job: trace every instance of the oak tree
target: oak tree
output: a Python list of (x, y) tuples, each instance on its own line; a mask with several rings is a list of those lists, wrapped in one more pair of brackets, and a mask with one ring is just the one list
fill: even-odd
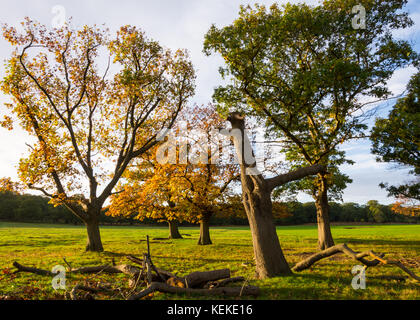
[(103, 251), (99, 228), (101, 210), (129, 164), (158, 143), (157, 138), (162, 129), (171, 127), (180, 111), (194, 92), (194, 71), (187, 53), (181, 50), (174, 52), (163, 48), (155, 41), (149, 39), (141, 30), (131, 26), (124, 26), (112, 37), (106, 29), (86, 26), (76, 30), (69, 24), (49, 30), (44, 26), (27, 18), (22, 24), (24, 32), (19, 32), (15, 27), (3, 26), (3, 35), (15, 49), (6, 66), (6, 73), (1, 84), (2, 91), (13, 99), (7, 106), (14, 119), (23, 129), (36, 138), (36, 143), (30, 146), (30, 154), (20, 161), (18, 172), (21, 180), (28, 188), (40, 191), (51, 199), (54, 204), (65, 206), (86, 224), (88, 236), (86, 251)]

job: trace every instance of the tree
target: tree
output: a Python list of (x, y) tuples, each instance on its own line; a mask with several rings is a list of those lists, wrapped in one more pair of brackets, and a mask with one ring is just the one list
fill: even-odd
[(245, 117), (239, 113), (232, 113), (228, 118), (232, 127), (230, 134), (234, 143), (241, 171), (242, 199), (251, 229), (256, 267), (256, 271), (257, 277), (262, 278), (277, 276), (291, 273), (290, 268), (283, 254), (276, 231), (272, 211), (273, 207), (271, 197), (273, 189), (289, 182), (301, 179), (309, 175), (313, 175), (325, 171), (325, 166), (317, 164), (299, 169), (267, 179), (258, 171), (254, 155), (251, 144), (245, 133)]
[[(204, 49), (207, 54), (217, 51), (225, 60), (225, 66), (220, 69), (222, 77), (231, 80), (229, 84), (216, 88), (213, 98), (218, 102), (220, 110), (224, 112), (240, 110), (246, 114), (256, 116), (266, 127), (268, 137), (284, 141), (284, 149), (293, 169), (305, 165), (322, 164), (328, 166), (328, 172), (318, 173), (315, 179), (307, 179), (297, 184), (298, 188), (311, 194), (316, 201), (318, 226), (318, 244), (321, 249), (334, 245), (329, 225), (328, 191), (334, 189), (337, 196), (350, 180), (337, 169), (339, 165), (347, 161), (344, 152), (338, 149), (339, 145), (348, 140), (363, 137), (363, 130), (367, 128), (362, 122), (369, 114), (363, 113), (365, 105), (360, 98), (386, 99), (390, 93), (385, 84), (395, 70), (411, 63), (416, 56), (408, 42), (392, 39), (392, 30), (409, 26), (413, 23), (406, 14), (398, 12), (407, 1), (376, 1), (324, 1), (323, 5), (313, 7), (302, 4), (297, 5), (287, 4), (283, 8), (273, 5), (267, 10), (264, 6), (242, 7), (238, 18), (231, 25), (221, 28), (212, 26), (205, 37)], [(360, 2), (367, 11), (366, 29), (353, 29), (352, 24), (352, 7)]]
[(368, 217), (369, 221), (377, 222), (380, 223), (385, 222), (385, 214), (381, 207), (383, 207), (375, 200), (371, 200), (367, 202), (368, 213)]
[[(3, 36), (16, 48), (6, 66), (6, 74), (1, 84), (3, 92), (12, 97), (13, 102), (7, 106), (21, 127), (37, 139), (37, 143), (30, 147), (30, 155), (20, 161), (18, 172), (21, 180), (28, 188), (41, 191), (56, 205), (64, 205), (87, 225), (88, 240), (86, 251), (103, 251), (99, 228), (99, 218), (104, 204), (131, 161), (157, 144), (160, 131), (172, 126), (178, 114), (194, 91), (194, 70), (185, 51), (172, 52), (163, 48), (156, 42), (148, 39), (142, 31), (130, 26), (121, 27), (114, 38), (110, 39), (107, 30), (86, 26), (76, 31), (68, 24), (58, 29), (48, 30), (43, 26), (27, 18), (23, 24), (24, 32), (20, 33), (13, 27), (3, 26)], [(108, 64), (101, 68), (101, 52), (107, 52)], [(6, 121), (9, 128), (11, 121)]]
[(141, 221), (147, 218), (163, 222), (167, 222), (169, 227), (169, 238), (174, 239), (178, 239), (183, 238), (178, 229), (178, 223), (185, 221), (195, 223), (195, 217), (188, 215), (188, 211), (183, 206), (185, 201), (178, 193), (178, 184), (179, 178), (185, 174), (185, 168), (179, 165), (167, 163), (161, 165), (156, 159), (156, 148), (154, 148), (143, 155), (141, 160), (126, 171), (124, 177), (126, 181), (119, 186), (120, 191), (111, 196), (111, 203), (107, 215), (115, 217), (121, 216), (134, 218)]
[(199, 245), (207, 245), (212, 244), (209, 227), (211, 217), (219, 212), (232, 183), (239, 178), (238, 170), (238, 166), (229, 155), (228, 145), (223, 145), (224, 137), (220, 134), (218, 129), (222, 127), (225, 122), (211, 105), (202, 107), (196, 107), (191, 116), (186, 116), (184, 119), (188, 133), (182, 137), (182, 143), (187, 150), (189, 164), (186, 165), (186, 173), (179, 182), (179, 188), (183, 191), (183, 196), (189, 204), (188, 208), (199, 217), (200, 229)]
[(238, 176), (236, 164), (227, 162), (220, 153), (220, 137), (215, 134), (223, 121), (211, 106), (196, 107), (184, 110), (180, 115), (179, 122), (173, 129), (166, 142), (145, 155), (126, 175), (128, 184), (122, 183), (120, 187), (122, 192), (114, 196), (109, 212), (112, 216), (137, 214), (136, 219), (150, 218), (169, 222), (170, 236), (180, 238), (174, 223), (185, 221), (200, 224), (200, 236), (197, 244), (204, 245), (211, 244), (209, 226), (211, 217), (220, 210), (224, 195), (227, 191), (229, 186)]
[[(406, 202), (402, 199), (413, 200), (420, 202), (420, 73), (416, 73), (409, 82), (407, 89), (408, 93), (405, 97), (399, 99), (392, 109), (387, 118), (380, 118), (376, 119), (375, 125), (371, 132), (372, 149), (372, 153), (377, 156), (376, 160), (379, 162), (393, 163), (407, 167), (411, 169), (410, 173), (414, 175), (414, 181), (398, 186), (390, 186), (384, 182), (379, 185), (388, 191), (388, 196), (400, 198), (400, 202)], [(401, 206), (396, 205), (396, 208)]]

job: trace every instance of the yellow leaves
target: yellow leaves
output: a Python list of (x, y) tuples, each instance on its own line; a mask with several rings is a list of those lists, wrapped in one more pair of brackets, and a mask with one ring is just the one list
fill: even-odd
[(13, 130), (13, 121), (10, 116), (5, 115), (3, 121), (0, 121), (0, 126), (10, 131)]
[(0, 178), (0, 192), (7, 192), (20, 193), (24, 187), (20, 184), (12, 181), (11, 178), (7, 177), (8, 178)]
[(400, 200), (393, 204), (392, 208), (391, 209), (392, 211), (398, 214), (407, 215), (405, 216), (419, 217), (420, 215), (420, 204), (412, 201), (408, 199), (400, 199)]

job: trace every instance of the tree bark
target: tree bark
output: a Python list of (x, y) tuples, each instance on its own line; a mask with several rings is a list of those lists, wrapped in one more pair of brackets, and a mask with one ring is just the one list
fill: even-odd
[(87, 233), (88, 237), (87, 240), (86, 251), (101, 252), (103, 251), (103, 247), (100, 234), (99, 223), (99, 214), (95, 213), (91, 213), (89, 219), (85, 221), (85, 222), (87, 229)]
[(256, 265), (256, 276), (259, 278), (265, 278), (274, 276), (291, 274), (291, 271), (282, 251), (277, 234), (272, 213), (272, 205), (270, 193), (263, 189), (251, 191), (244, 189), (243, 190), (243, 201), (246, 213), (249, 221), (252, 237), (254, 252), (254, 257)]
[(169, 222), (168, 220), (169, 228), (169, 238), (172, 239), (181, 239), (183, 238), (179, 231), (178, 226), (178, 222), (175, 220), (170, 220)]
[(324, 174), (319, 174), (320, 183), (318, 191), (316, 195), (315, 203), (317, 214), (318, 238), (318, 246), (321, 251), (328, 248), (334, 246), (334, 242), (331, 231), (330, 225), (329, 214), (328, 191), (327, 180)]
[(200, 234), (198, 242), (198, 245), (208, 245), (212, 244), (212, 242), (210, 236), (209, 224), (211, 215), (209, 214), (204, 214), (202, 219), (200, 222)]

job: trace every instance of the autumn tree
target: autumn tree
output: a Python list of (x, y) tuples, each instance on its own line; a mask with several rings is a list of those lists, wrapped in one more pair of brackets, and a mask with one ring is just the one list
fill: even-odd
[[(114, 195), (109, 214), (114, 216), (136, 214), (136, 219), (150, 218), (169, 222), (170, 232), (170, 237), (180, 237), (176, 227), (176, 222), (200, 223), (200, 233), (198, 244), (203, 245), (211, 244), (209, 225), (211, 217), (220, 211), (224, 197), (233, 181), (238, 178), (238, 166), (227, 157), (219, 152), (223, 149), (224, 137), (218, 134), (218, 129), (224, 122), (211, 106), (196, 106), (183, 110), (178, 119), (178, 123), (167, 136), (167, 140), (155, 148), (151, 153), (147, 153), (132, 166), (127, 173), (125, 182), (120, 185), (121, 193)], [(224, 150), (230, 146), (225, 145)]]
[[(41, 191), (56, 205), (64, 205), (87, 225), (88, 240), (86, 251), (103, 251), (99, 227), (99, 217), (105, 202), (111, 194), (129, 164), (158, 143), (157, 138), (162, 129), (171, 127), (180, 111), (194, 92), (194, 71), (186, 52), (180, 51), (173, 53), (163, 48), (155, 41), (148, 39), (141, 30), (130, 26), (121, 27), (112, 39), (107, 30), (86, 26), (77, 30), (66, 24), (60, 28), (51, 30), (27, 18), (22, 24), (24, 30), (21, 34), (13, 27), (3, 26), (3, 35), (15, 49), (6, 66), (6, 74), (1, 84), (2, 91), (13, 99), (7, 107), (13, 116), (13, 120), (38, 141), (30, 147), (29, 157), (21, 159), (18, 170), (20, 179), (28, 188)], [(10, 116), (5, 123), (10, 128)]]
[(229, 142), (218, 130), (224, 126), (225, 120), (220, 117), (213, 106), (196, 106), (191, 115), (184, 118), (185, 133), (182, 135), (180, 140), (182, 148), (188, 152), (186, 154), (187, 158), (186, 173), (179, 182), (180, 188), (186, 201), (190, 204), (188, 207), (191, 213), (199, 217), (200, 228), (199, 245), (207, 245), (212, 244), (210, 236), (210, 219), (214, 215), (221, 209), (221, 205), (228, 194), (229, 188), (239, 177), (239, 168), (233, 157), (233, 150), (230, 146)]
[(196, 217), (188, 215), (187, 209), (183, 207), (185, 200), (179, 193), (179, 186), (177, 182), (185, 173), (185, 166), (168, 163), (160, 164), (156, 159), (156, 147), (146, 153), (123, 174), (124, 180), (118, 187), (119, 191), (111, 196), (111, 204), (106, 214), (117, 218), (121, 216), (130, 217), (142, 221), (145, 219), (152, 219), (161, 222), (167, 222), (169, 227), (169, 239), (178, 239), (182, 238), (178, 228), (178, 224), (184, 221), (193, 223), (197, 222)]
[[(417, 57), (408, 42), (393, 39), (392, 30), (407, 27), (413, 24), (405, 12), (398, 12), (407, 1), (350, 1), (324, 1), (323, 5), (315, 6), (286, 4), (283, 8), (273, 4), (268, 10), (265, 6), (241, 7), (239, 16), (231, 25), (219, 28), (213, 25), (205, 36), (204, 50), (208, 55), (215, 51), (225, 59), (225, 65), (220, 70), (221, 74), (229, 83), (216, 89), (213, 96), (222, 112), (240, 111), (247, 115), (257, 116), (267, 129), (267, 136), (271, 139), (284, 141), (283, 149), (292, 168), (297, 168), (307, 165), (322, 164), (328, 166), (328, 171), (318, 173), (315, 178), (308, 178), (296, 183), (295, 187), (312, 195), (316, 201), (318, 228), (318, 243), (321, 250), (334, 244), (329, 224), (329, 191), (333, 190), (338, 197), (350, 179), (339, 171), (339, 165), (349, 161), (339, 147), (344, 141), (363, 137), (366, 101), (387, 99), (390, 94), (386, 84), (396, 69), (409, 65)], [(366, 13), (366, 29), (354, 29), (352, 23), (352, 7), (359, 3), (364, 6)]]

